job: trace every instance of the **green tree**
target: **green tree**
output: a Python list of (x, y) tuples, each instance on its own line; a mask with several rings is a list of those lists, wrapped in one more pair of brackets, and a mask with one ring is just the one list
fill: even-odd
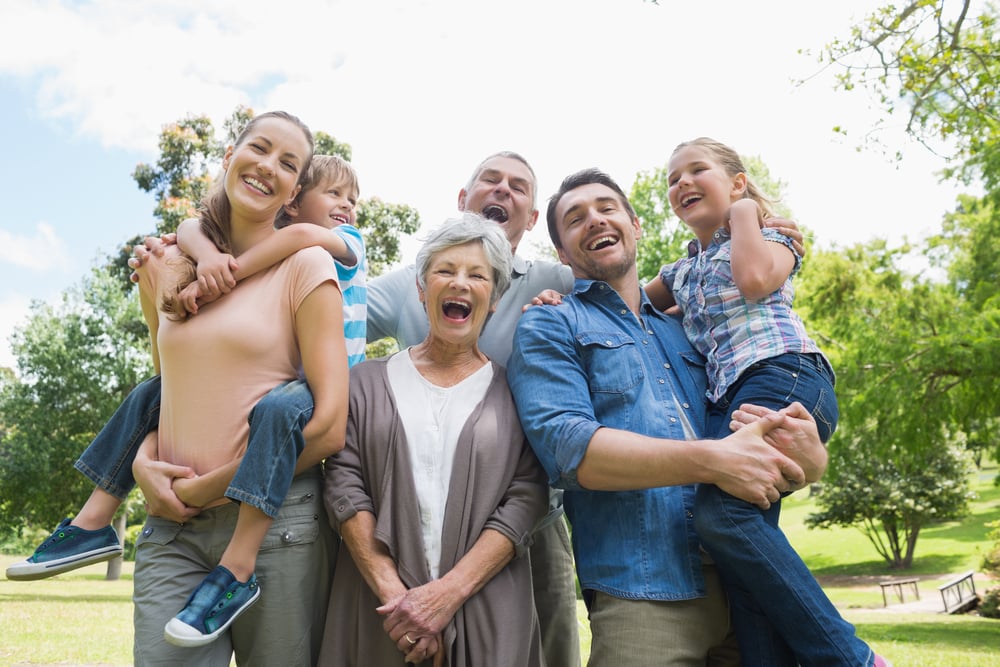
[[(159, 219), (156, 234), (174, 232), (181, 221), (192, 216), (198, 203), (207, 191), (212, 181), (211, 169), (217, 166), (221, 160), (225, 146), (223, 142), (216, 139), (214, 126), (207, 116), (189, 116), (181, 120), (164, 126), (159, 138), (159, 157), (154, 165), (139, 163), (131, 175), (141, 190), (153, 194), (157, 200), (154, 215)], [(235, 119), (231, 117), (226, 126), (231, 127)], [(238, 109), (234, 116), (239, 116), (242, 109)]]
[(951, 286), (908, 275), (897, 267), (908, 249), (889, 250), (881, 240), (839, 251), (817, 252), (798, 281), (800, 300), (807, 308), (799, 309), (837, 369), (837, 390), (841, 413), (839, 429), (830, 443), (831, 461), (818, 502), (821, 510), (808, 520), (813, 526), (858, 525), (892, 568), (910, 568), (921, 527), (962, 515), (968, 502), (968, 456), (964, 450), (967, 434), (996, 409), (987, 402), (969, 403), (969, 396), (978, 393), (987, 396), (998, 388), (985, 355), (996, 354), (998, 322), (973, 310)]
[(852, 29), (849, 36), (833, 41), (823, 52), (820, 59), (839, 68), (838, 85), (847, 91), (859, 86), (874, 94), (882, 108), (888, 112), (868, 137), (875, 140), (898, 108), (906, 114), (905, 130), (913, 138), (948, 158), (951, 163), (945, 173), (968, 182), (977, 175), (983, 178), (988, 191), (1000, 194), (1000, 45), (996, 37), (1000, 6), (991, 1), (955, 0), (911, 0), (902, 4), (889, 4), (876, 10)]
[(122, 293), (115, 277), (104, 268), (96, 268), (78, 284), (65, 292), (57, 305), (33, 302), (28, 322), (13, 333), (12, 347), (17, 363), (19, 377), (7, 377), (0, 387), (0, 422), (6, 426), (0, 445), (0, 523), (13, 526), (35, 525), (49, 528), (79, 508), (94, 486), (73, 469), (73, 463), (133, 387), (151, 373), (148, 349), (148, 331), (142, 322), (137, 296)]
[[(934, 266), (946, 273), (948, 284), (963, 300), (975, 315), (976, 321), (995, 321), (1000, 319), (1000, 210), (991, 198), (978, 199), (967, 195), (959, 196), (957, 209), (946, 216), (940, 233), (929, 238), (925, 254)], [(1000, 458), (1000, 413), (997, 409), (995, 396), (987, 391), (988, 387), (969, 387), (962, 403), (963, 409), (970, 413), (967, 429), (967, 446), (977, 460), (985, 453), (992, 452), (994, 458)], [(972, 326), (967, 331), (972, 343), (982, 339), (987, 355), (979, 361), (987, 371), (995, 374), (1000, 372), (997, 356), (1000, 352), (1000, 343), (996, 339), (996, 328)]]

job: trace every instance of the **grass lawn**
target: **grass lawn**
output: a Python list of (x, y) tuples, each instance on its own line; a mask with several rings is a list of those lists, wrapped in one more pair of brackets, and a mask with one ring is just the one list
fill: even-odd
[[(888, 569), (858, 529), (807, 530), (802, 522), (815, 508), (815, 501), (802, 492), (784, 500), (781, 523), (787, 535), (845, 617), (857, 627), (858, 634), (900, 667), (1000, 667), (1000, 620), (930, 612), (911, 613), (890, 606), (884, 610), (878, 581), (902, 574)], [(33, 582), (12, 582), (0, 577), (0, 667), (20, 665), (131, 665), (132, 563), (125, 563), (121, 581), (104, 581), (105, 564), (99, 564), (55, 578)], [(985, 522), (1000, 520), (1000, 489), (991, 484), (997, 470), (994, 465), (977, 475), (974, 487), (979, 495), (966, 518), (923, 529), (918, 541), (914, 568), (904, 574), (919, 577), (921, 599), (939, 600), (937, 586), (959, 573), (978, 569), (982, 553), (992, 545), (986, 538)], [(583, 605), (579, 603), (581, 641), (584, 658), (589, 655), (590, 637)], [(976, 573), (977, 592), (999, 585)], [(0, 555), (2, 568), (24, 556)]]
[[(123, 576), (119, 581), (105, 581), (106, 564), (100, 563), (51, 579), (28, 582), (14, 582), (0, 578), (0, 665), (132, 665), (132, 563), (124, 563)], [(0, 566), (5, 570), (7, 565), (24, 557), (0, 556)]]

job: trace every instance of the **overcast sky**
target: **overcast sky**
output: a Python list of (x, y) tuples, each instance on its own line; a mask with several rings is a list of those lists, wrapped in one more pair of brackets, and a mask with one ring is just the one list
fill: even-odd
[[(834, 91), (831, 72), (821, 72), (816, 58), (799, 50), (818, 51), (881, 3), (857, 0), (818, 3), (784, 0), (765, 2), (597, 0), (418, 1), (375, 0), (260, 2), (256, 0), (92, 0), (88, 2), (19, 0), (5, 5), (0, 32), (0, 125), (4, 159), (0, 160), (0, 189), (11, 206), (0, 220), (0, 366), (12, 363), (6, 342), (12, 327), (23, 322), (32, 298), (53, 302), (102, 256), (133, 235), (154, 229), (152, 197), (139, 191), (129, 175), (138, 161), (154, 162), (161, 126), (189, 114), (208, 114), (218, 125), (241, 103), (259, 111), (283, 108), (352, 147), (363, 196), (413, 205), (428, 228), (453, 215), (458, 191), (481, 158), (498, 150), (518, 150), (534, 164), (543, 200), (566, 174), (591, 165), (605, 169), (628, 190), (637, 173), (663, 166), (677, 142), (706, 134), (730, 144), (744, 155), (758, 155), (787, 186), (785, 201), (824, 247), (883, 238), (895, 243), (936, 231), (958, 190), (936, 178), (943, 162), (905, 140), (899, 130), (905, 120), (889, 118), (889, 140), (906, 154), (900, 165), (855, 147), (881, 114), (863, 93)], [(529, 237), (529, 245), (547, 243), (542, 223)], [(844, 126), (847, 138), (833, 133), (833, 126)]]

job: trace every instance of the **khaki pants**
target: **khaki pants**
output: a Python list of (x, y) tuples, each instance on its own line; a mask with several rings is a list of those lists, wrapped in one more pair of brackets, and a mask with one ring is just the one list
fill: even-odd
[(234, 652), (238, 665), (311, 667), (315, 663), (324, 624), (336, 547), (322, 504), (321, 477), (308, 473), (295, 479), (258, 555), (256, 571), (262, 596), (217, 641), (200, 648), (179, 648), (164, 642), (164, 625), (181, 610), (191, 592), (218, 562), (235, 528), (239, 505), (232, 503), (209, 509), (182, 525), (150, 516), (137, 543), (134, 589), (135, 664), (139, 667), (150, 665), (190, 665), (227, 667)]
[(740, 667), (739, 650), (730, 623), (727, 601), (714, 566), (703, 566), (707, 598), (676, 601), (627, 600), (597, 592), (590, 611), (592, 649), (588, 667), (657, 667), (670, 666), (675, 667)]
[(536, 612), (538, 616), (543, 653), (547, 667), (580, 667), (581, 661), (579, 631), (577, 614), (576, 579), (572, 551), (565, 518), (561, 517), (534, 533), (532, 546), (530, 550), (532, 581)]

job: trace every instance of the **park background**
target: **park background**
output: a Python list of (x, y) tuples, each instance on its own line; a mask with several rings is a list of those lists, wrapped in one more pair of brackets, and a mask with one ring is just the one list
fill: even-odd
[[(665, 163), (676, 143), (703, 134), (728, 142), (747, 158), (752, 174), (808, 232), (808, 254), (797, 280), (797, 308), (837, 369), (842, 425), (830, 445), (833, 462), (821, 487), (788, 500), (782, 524), (831, 595), (875, 646), (901, 664), (999, 665), (1000, 625), (988, 618), (881, 607), (879, 580), (918, 576), (925, 600), (954, 575), (973, 569), (985, 597), (998, 563), (997, 397), (1000, 357), (1000, 238), (997, 4), (964, 0), (918, 0), (900, 5), (858, 0), (836, 3), (598, 0), (582, 2), (290, 2), (80, 2), (24, 1), (6, 9), (0, 32), (0, 126), (7, 159), (0, 162), (0, 187), (9, 205), (0, 233), (0, 544), (12, 561), (82, 501), (88, 488), (70, 464), (128, 390), (149, 373), (146, 344), (121, 249), (140, 234), (170, 230), (218, 169), (219, 151), (234, 127), (255, 111), (288, 108), (319, 132), (321, 148), (350, 158), (360, 173), (362, 196), (359, 218), (375, 273), (411, 259), (422, 232), (454, 213), (457, 191), (481, 157), (504, 148), (522, 152), (537, 170), (541, 202), (567, 172), (598, 165), (624, 184), (644, 224), (639, 267), (645, 278), (679, 254), (687, 235), (665, 205)], [(118, 582), (102, 582), (100, 569), (27, 586), (0, 580), (0, 663), (128, 662), (130, 568)], [(519, 250), (535, 257), (550, 256), (542, 224)], [(108, 656), (75, 653), (66, 631), (74, 628)], [(127, 520), (133, 533), (143, 518), (138, 497)]]

